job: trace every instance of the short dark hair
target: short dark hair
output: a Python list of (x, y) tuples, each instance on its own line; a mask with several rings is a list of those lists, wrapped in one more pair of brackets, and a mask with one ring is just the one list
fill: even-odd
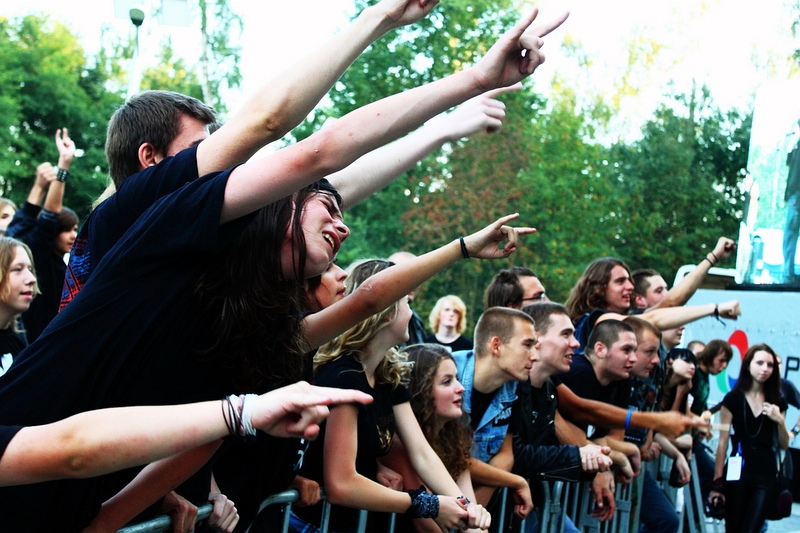
[(534, 320), (536, 335), (545, 335), (549, 330), (552, 324), (552, 315), (561, 314), (569, 318), (568, 310), (561, 304), (550, 302), (542, 302), (540, 303), (530, 304), (524, 307), (522, 311), (530, 316)]
[(629, 332), (635, 334), (633, 328), (625, 322), (613, 319), (607, 319), (596, 324), (591, 333), (587, 342), (585, 349), (587, 355), (594, 355), (594, 346), (598, 341), (608, 348), (618, 341), (619, 337), (622, 332)]
[(213, 108), (192, 97), (170, 91), (153, 90), (141, 92), (133, 96), (114, 112), (108, 124), (105, 152), (112, 181), (117, 188), (129, 177), (139, 171), (138, 149), (145, 142), (152, 144), (155, 150), (164, 154), (172, 141), (179, 135), (180, 114), (187, 115), (213, 127), (216, 123), (216, 115)]
[(625, 317), (624, 322), (628, 324), (632, 329), (638, 340), (644, 331), (649, 331), (660, 341), (662, 336), (661, 331), (654, 325), (650, 322), (640, 317), (631, 315)]
[(649, 279), (654, 276), (660, 276), (660, 273), (653, 269), (648, 268), (646, 269), (639, 269), (632, 272), (631, 275), (632, 281), (634, 285), (634, 293), (640, 296), (646, 296), (646, 293), (651, 284)]
[(496, 306), (488, 309), (480, 316), (475, 327), (474, 344), (474, 350), (476, 355), (481, 355), (492, 337), (497, 336), (505, 343), (509, 343), (514, 334), (517, 322), (520, 321), (531, 324), (535, 326), (533, 319), (527, 314), (519, 310), (500, 306)]
[(62, 207), (62, 208), (58, 215), (59, 227), (59, 233), (67, 231), (71, 231), (77, 224), (78, 226), (79, 219), (75, 211), (67, 207)]

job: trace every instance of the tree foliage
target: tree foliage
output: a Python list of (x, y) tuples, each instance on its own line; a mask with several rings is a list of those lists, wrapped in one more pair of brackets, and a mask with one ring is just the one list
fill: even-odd
[(120, 96), (105, 89), (108, 74), (102, 67), (89, 63), (76, 37), (64, 26), (43, 16), (30, 15), (16, 20), (0, 19), (0, 61), (3, 65), (0, 80), (4, 89), (0, 98), (0, 141), (7, 151), (0, 161), (0, 194), (20, 203), (24, 200), (33, 181), (37, 165), (48, 160), (55, 165), (58, 156), (53, 135), (58, 128), (67, 127), (82, 155), (74, 161), (71, 170), (73, 177), (65, 194), (65, 205), (84, 213), (91, 201), (105, 188), (106, 165), (103, 150), (107, 119), (121, 100)]

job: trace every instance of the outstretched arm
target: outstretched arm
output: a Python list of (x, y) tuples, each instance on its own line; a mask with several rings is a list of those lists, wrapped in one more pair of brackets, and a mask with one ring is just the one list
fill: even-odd
[(735, 242), (725, 237), (720, 237), (714, 249), (710, 252), (698, 263), (696, 267), (671, 289), (669, 290), (664, 299), (651, 309), (676, 307), (685, 305), (694, 294), (711, 268), (729, 257), (736, 248)]
[[(715, 316), (721, 318), (735, 320), (742, 314), (738, 299), (717, 304), (705, 304), (699, 305), (652, 309), (637, 316), (649, 322), (662, 331), (679, 327), (702, 318)], [(617, 313), (606, 313), (597, 318), (597, 323), (606, 320), (624, 320), (625, 316)]]
[[(59, 422), (21, 429), (9, 443), (0, 460), (0, 485), (27, 484), (53, 479), (91, 477), (150, 462), (188, 450), (228, 435), (228, 430), (219, 401), (201, 403), (175, 406), (131, 407), (105, 409), (78, 414)], [(300, 382), (257, 397), (252, 400), (252, 425), (274, 436), (314, 438), (319, 430), (318, 424), (328, 415), (327, 404), (350, 402), (370, 403), (372, 397), (356, 391), (316, 387)]]
[(513, 85), (531, 74), (545, 59), (540, 49), (543, 44), (541, 37), (559, 26), (567, 18), (565, 14), (551, 22), (537, 27), (531, 26), (536, 15), (535, 10), (502, 36), (477, 65), (432, 83), (389, 97), (356, 110), (299, 143), (236, 168), (227, 183), (221, 218), (221, 223), (243, 216), (292, 193), (297, 189), (344, 168), (363, 155), (417, 128), (428, 119), (468, 99), (492, 89)]
[[(559, 405), (558, 409), (567, 419), (608, 428), (623, 428), (628, 414), (627, 410), (612, 405), (607, 403), (584, 399), (576, 395), (568, 386), (561, 384), (558, 388)], [(676, 436), (686, 431), (693, 426), (703, 426), (708, 424), (700, 418), (691, 418), (677, 412), (654, 412), (632, 411), (630, 422), (630, 427), (652, 429), (671, 436)]]
[(518, 89), (522, 86), (516, 86), (492, 91), (469, 100), (452, 112), (433, 118), (421, 128), (394, 142), (379, 148), (363, 156), (344, 169), (327, 177), (343, 198), (343, 208), (348, 209), (363, 201), (375, 192), (385, 187), (395, 179), (445, 143), (455, 141), (482, 131), (493, 133), (501, 129), (505, 115), (505, 104), (495, 98), (503, 92)]
[[(303, 333), (309, 349), (318, 347), (369, 317), (385, 309), (445, 268), (463, 258), (459, 240), (454, 240), (449, 244), (404, 263), (393, 266), (369, 278), (351, 294), (327, 308), (303, 318)], [(516, 248), (518, 237), (536, 231), (532, 228), (512, 228), (505, 224), (517, 218), (519, 214), (514, 214), (499, 219), (482, 230), (464, 238), (470, 257), (485, 258), (508, 257)], [(503, 248), (498, 249), (498, 245), (504, 241), (508, 241)]]
[(428, 14), (439, 0), (384, 0), (378, 4), (367, 8), (347, 27), (334, 37), (316, 47), (311, 55), (293, 63), (293, 67), (272, 79), (247, 101), (232, 119), (199, 146), (197, 154), (199, 175), (228, 168), (249, 158), (261, 147), (280, 138), (301, 122), (329, 90), (351, 63), (373, 42), (392, 29), (409, 24)]

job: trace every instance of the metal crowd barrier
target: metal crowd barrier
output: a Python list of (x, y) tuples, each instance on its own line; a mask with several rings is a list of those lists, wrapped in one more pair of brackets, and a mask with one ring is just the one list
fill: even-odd
[[(577, 528), (586, 533), (634, 533), (638, 531), (641, 507), (638, 503), (638, 497), (641, 493), (643, 476), (639, 475), (630, 485), (617, 484), (615, 494), (617, 509), (613, 519), (603, 522), (593, 515), (594, 504), (589, 483), (533, 481), (542, 496), (538, 511), (539, 523), (538, 533), (563, 533), (566, 516), (570, 518)], [(695, 461), (690, 461), (692, 480), (686, 487), (678, 489), (669, 486), (668, 481), (671, 462), (662, 456), (661, 460), (648, 463), (642, 468), (650, 468), (671, 502), (676, 505), (678, 491), (684, 491), (683, 509), (677, 509), (681, 519), (679, 532), (706, 533), (706, 522)], [(299, 497), (297, 491), (289, 490), (271, 496), (263, 501), (259, 510), (259, 516), (248, 531), (258, 531), (259, 518), (263, 519), (262, 511), (271, 506), (281, 505), (283, 510), (280, 526), (282, 533), (288, 533), (291, 506)], [(500, 507), (493, 517), (494, 524), (492, 529), (504, 533), (524, 533), (526, 521), (516, 521), (512, 524), (506, 524), (509, 495), (508, 488), (501, 490)], [(117, 533), (157, 533), (171, 530), (171, 520), (170, 516), (161, 516), (152, 520), (120, 529)], [(328, 533), (331, 505), (325, 500), (323, 491), (323, 507), (320, 533)], [(366, 532), (367, 511), (361, 510), (356, 533)], [(211, 514), (212, 504), (206, 504), (199, 508), (197, 520), (203, 520)], [(394, 533), (396, 515), (391, 514), (387, 533)], [(279, 524), (268, 524), (272, 530)]]
[[(172, 527), (172, 518), (168, 515), (163, 515), (150, 520), (122, 528), (116, 533), (158, 533), (171, 531)], [(207, 518), (211, 515), (213, 509), (213, 505), (209, 503), (203, 505), (198, 508), (197, 521), (203, 520)]]

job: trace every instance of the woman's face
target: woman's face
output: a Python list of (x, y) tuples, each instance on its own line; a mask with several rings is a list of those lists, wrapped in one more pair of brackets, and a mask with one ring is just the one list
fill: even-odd
[(392, 340), (394, 340), (394, 344), (401, 344), (409, 340), (408, 329), (408, 325), (411, 318), (412, 314), (408, 301), (408, 297), (405, 296), (399, 301), (397, 311), (389, 327), (392, 334)]
[[(343, 241), (349, 236), (349, 229), (343, 222), (341, 213), (334, 197), (324, 193), (314, 193), (307, 198), (301, 217), (301, 223), (304, 235), (306, 247), (306, 261), (302, 279), (307, 279), (322, 274), (335, 258)], [(282, 273), (288, 280), (295, 277), (293, 266), (294, 254), (292, 247), (292, 228), (286, 234), (282, 249)]]
[(14, 258), (6, 275), (7, 295), (2, 304), (7, 310), (14, 314), (21, 313), (27, 311), (34, 296), (34, 288), (36, 283), (36, 279), (32, 271), (32, 265), (27, 253), (22, 247), (17, 246)]
[(342, 299), (345, 294), (345, 281), (347, 274), (344, 270), (334, 263), (329, 263), (328, 267), (321, 276), (321, 280), (319, 286), (314, 290), (312, 301), (316, 302), (319, 306), (318, 311), (327, 308)]
[(70, 253), (73, 244), (77, 235), (77, 224), (71, 230), (67, 231), (61, 232), (56, 236), (55, 249), (57, 253), (62, 254)]
[(775, 362), (771, 353), (761, 350), (756, 352), (750, 364), (749, 369), (752, 379), (762, 384), (769, 379), (774, 370)]
[(462, 416), (462, 395), (465, 389), (457, 379), (457, 371), (456, 366), (452, 359), (448, 358), (443, 358), (439, 364), (432, 385), (432, 394), (435, 407), (436, 416), (446, 421), (458, 419)]
[(453, 328), (453, 329), (457, 328), (460, 318), (460, 313), (451, 302), (446, 302), (440, 310), (439, 319), (439, 323), (440, 327)]
[(672, 363), (672, 370), (674, 374), (684, 379), (690, 379), (694, 376), (695, 370), (695, 364), (691, 362), (687, 362), (680, 358), (675, 358)]

